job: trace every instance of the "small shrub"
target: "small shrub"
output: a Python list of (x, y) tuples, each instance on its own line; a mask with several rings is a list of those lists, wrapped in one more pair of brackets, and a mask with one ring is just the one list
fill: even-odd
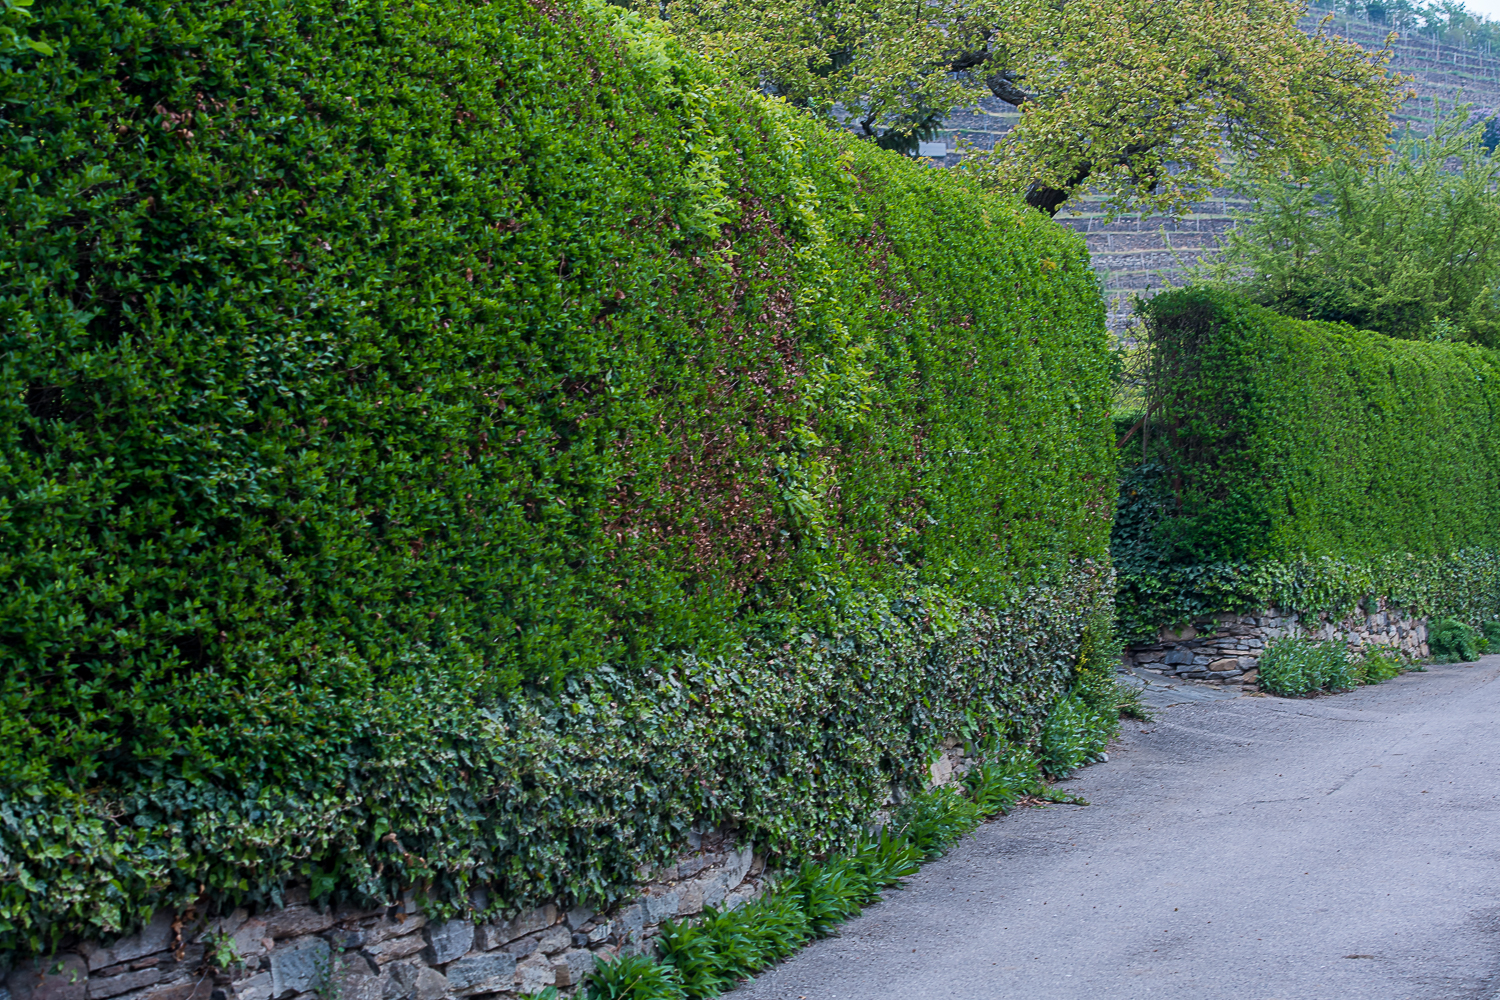
[(1358, 675), (1360, 684), (1375, 684), (1399, 675), (1403, 670), (1403, 664), (1398, 654), (1388, 650), (1377, 649), (1368, 653), (1358, 665)]
[(676, 968), (642, 955), (622, 955), (612, 960), (602, 960), (590, 976), (585, 994), (586, 1000), (686, 1000), (686, 995)]
[(1337, 691), (1353, 688), (1360, 683), (1358, 667), (1351, 661), (1345, 644), (1333, 640), (1316, 642), (1296, 637), (1286, 637), (1269, 642), (1260, 661), (1260, 686), (1271, 693), (1288, 697), (1303, 696), (1319, 690)]
[(1500, 621), (1494, 620), (1487, 620), (1480, 623), (1486, 646), (1486, 652), (1500, 652)]
[(1428, 630), (1428, 644), (1435, 661), (1444, 663), (1469, 662), (1488, 652), (1487, 633), (1455, 619), (1441, 619), (1431, 624)]

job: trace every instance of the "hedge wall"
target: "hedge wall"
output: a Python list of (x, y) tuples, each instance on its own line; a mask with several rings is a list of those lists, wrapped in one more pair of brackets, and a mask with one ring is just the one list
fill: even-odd
[(1277, 606), (1302, 610), (1346, 611), (1367, 597), (1385, 597), (1399, 605), (1476, 622), (1500, 616), (1500, 355), (1469, 345), (1404, 341), (1342, 325), (1291, 320), (1219, 290), (1196, 288), (1165, 293), (1150, 302), (1152, 414), (1144, 451), (1132, 445), (1111, 547), (1120, 576), (1119, 610), (1129, 632), (1138, 637), (1203, 614)]
[(644, 25), (602, 8), (370, 0), (52, 0), (30, 25), (55, 53), (18, 55), (1, 79), (0, 383), (0, 953), (127, 929), (157, 905), (272, 904), (291, 879), (334, 897), (386, 897), (415, 885), (435, 911), (464, 907), (469, 884), (489, 883), (496, 909), (550, 897), (606, 900), (703, 817), (793, 853), (845, 844), (894, 782), (915, 777), (943, 734), (1028, 736), (1068, 682), (1089, 610), (1108, 598), (1107, 531), (1114, 500), (1102, 305), (1082, 242), (1018, 203), (967, 192), (950, 177), (815, 126), (779, 104), (727, 88)]

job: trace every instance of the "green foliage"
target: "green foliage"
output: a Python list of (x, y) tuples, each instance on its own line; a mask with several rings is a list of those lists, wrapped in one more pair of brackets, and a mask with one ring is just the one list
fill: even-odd
[(1130, 639), (1151, 635), (1158, 628), (1218, 612), (1242, 613), (1269, 607), (1348, 614), (1374, 596), (1421, 614), (1481, 621), (1500, 612), (1500, 438), (1492, 433), (1492, 415), (1500, 406), (1500, 357), (1471, 345), (1415, 343), (1335, 325), (1292, 320), (1218, 289), (1192, 288), (1160, 295), (1151, 301), (1153, 411), (1145, 460), (1125, 472), (1111, 546), (1120, 584), (1117, 599), (1122, 631)]
[(1259, 663), (1259, 684), (1261, 688), (1274, 694), (1289, 697), (1302, 696), (1321, 690), (1335, 691), (1353, 688), (1360, 683), (1358, 667), (1351, 659), (1345, 644), (1337, 641), (1313, 641), (1296, 637), (1284, 637), (1268, 642)]
[(1143, 687), (1119, 682), (1119, 702), (1118, 713), (1121, 718), (1128, 718), (1144, 721), (1150, 721), (1154, 719), (1155, 715), (1143, 700)]
[[(1447, 618), (1430, 623), (1427, 638), (1429, 648), (1436, 662), (1471, 662), (1490, 651), (1489, 637), (1495, 630), (1491, 627), (1481, 630), (1458, 620)], [(1486, 626), (1491, 626), (1492, 622), (1485, 622)]]
[(1358, 683), (1367, 685), (1379, 683), (1397, 676), (1404, 671), (1405, 665), (1399, 655), (1395, 652), (1376, 647), (1368, 650), (1356, 665), (1358, 678)]
[(30, 9), (34, 0), (0, 0), (0, 72), (13, 70), (17, 60), (38, 55), (52, 55), (53, 48), (45, 42), (31, 37), (26, 24), (31, 17)]
[(1094, 715), (1092, 739), (1102, 748), (1117, 736), (1123, 707), (1134, 696), (1138, 705), (1138, 693), (1120, 682), (1117, 675), (1124, 651), (1124, 644), (1118, 632), (1113, 601), (1097, 605), (1081, 638), (1078, 666), (1074, 670), (1071, 692), (1078, 697), (1080, 705)]
[(587, 1000), (684, 1000), (688, 996), (677, 974), (677, 970), (670, 965), (661, 964), (646, 956), (625, 954), (612, 959), (601, 960), (589, 977), (584, 995)]
[(824, 862), (804, 861), (795, 873), (762, 898), (730, 911), (709, 908), (693, 922), (666, 922), (657, 940), (664, 963), (676, 969), (689, 998), (712, 997), (733, 988), (739, 981), (792, 954), (808, 940), (825, 935), (878, 897), (881, 891), (913, 873), (924, 853), (910, 838), (886, 831), (863, 842), (850, 853), (836, 856)]
[(1139, 691), (1121, 682), (1118, 676), (1124, 646), (1117, 628), (1113, 601), (1094, 607), (1080, 642), (1079, 661), (1074, 671), (1068, 697), (1062, 700), (1049, 717), (1042, 733), (1040, 751), (1043, 769), (1051, 776), (1066, 777), (1085, 764), (1095, 760), (1119, 734), (1121, 715), (1148, 719), (1149, 713), (1141, 702)]
[(986, 196), (730, 86), (628, 15), (497, 4), (56, 0), (34, 10), (33, 32), (68, 42), (2, 76), (0, 263), (0, 846), (0, 952), (126, 931), (157, 906), (275, 905), (288, 882), (311, 884), (321, 900), (387, 900), (413, 885), (433, 913), (465, 909), (470, 885), (488, 884), (494, 909), (557, 897), (607, 903), (701, 818), (738, 824), (760, 844), (818, 854), (849, 846), (893, 782), (911, 784), (946, 733), (1031, 740), (1068, 682), (1085, 616), (1108, 588), (1104, 535), (1113, 501), (1102, 302), (1081, 241), (1012, 201)]
[(1481, 622), (1481, 629), (1489, 651), (1500, 651), (1500, 620), (1489, 618)]
[(943, 786), (928, 794), (917, 798), (907, 811), (907, 823), (904, 833), (909, 843), (927, 859), (939, 858), (948, 846), (974, 827), (982, 817), (976, 803), (953, 786)]
[(1106, 712), (1091, 708), (1078, 694), (1072, 694), (1061, 702), (1049, 717), (1042, 735), (1040, 750), (1042, 767), (1050, 776), (1067, 777), (1086, 764), (1097, 759), (1119, 727), (1118, 703)]
[(666, 921), (657, 940), (664, 966), (672, 969), (687, 998), (712, 998), (789, 955), (813, 938), (825, 936), (880, 896), (880, 892), (916, 872), (919, 862), (935, 858), (988, 817), (1009, 811), (1022, 796), (1045, 791), (1035, 759), (1023, 750), (1012, 750), (967, 771), (962, 787), (950, 784), (916, 795), (902, 810), (895, 823), (863, 841), (851, 851), (822, 861), (807, 861), (760, 899), (726, 912), (711, 907), (692, 922)]
[(1018, 751), (997, 760), (985, 761), (968, 771), (964, 777), (965, 787), (982, 815), (986, 817), (1009, 812), (1021, 798), (1027, 795), (1046, 796), (1047, 790), (1040, 780), (1039, 768), (1033, 756), (1028, 753)]
[(1386, 161), (1371, 168), (1338, 160), (1302, 181), (1272, 180), (1249, 189), (1251, 205), (1229, 236), (1223, 253), (1207, 270), (1262, 304), (1296, 318), (1345, 322), (1399, 337), (1427, 340), (1469, 340), (1500, 347), (1500, 160), (1486, 144), (1485, 121), (1471, 121), (1466, 105), (1438, 117), (1431, 134), (1403, 133)]
[(885, 148), (911, 150), (949, 115), (989, 95), (1022, 109), (1018, 120), (987, 149), (966, 151), (964, 170), (1017, 192), (1048, 213), (1084, 187), (1119, 207), (1135, 199), (1158, 208), (1184, 211), (1195, 190), (1220, 183), (1226, 145), (1239, 161), (1273, 174), (1337, 158), (1363, 161), (1380, 148), (1389, 128), (1387, 113), (1400, 103), (1404, 82), (1384, 72), (1389, 56), (1298, 28), (1304, 6), (1296, 0), (1070, 0), (1063, 4), (1028, 0), (952, 0), (938, 17), (924, 0), (613, 0), (652, 17), (723, 71), (841, 127), (856, 129)]
[(1335, 325), (1294, 321), (1222, 293), (1197, 288), (1157, 297), (1151, 305), (1158, 410), (1153, 432), (1155, 451), (1171, 468), (1179, 509), (1156, 526), (1156, 537), (1174, 554), (1201, 560), (1307, 556), (1362, 557), (1375, 553), (1445, 554), (1462, 547), (1500, 544), (1500, 441), (1490, 434), (1491, 414), (1500, 403), (1500, 357), (1465, 345), (1415, 344)]

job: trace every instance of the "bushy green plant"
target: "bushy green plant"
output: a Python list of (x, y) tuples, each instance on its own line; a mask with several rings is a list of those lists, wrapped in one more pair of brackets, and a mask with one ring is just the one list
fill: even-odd
[(482, 882), (494, 907), (624, 893), (637, 864), (666, 855), (694, 817), (737, 820), (758, 841), (816, 854), (848, 847), (889, 786), (922, 769), (934, 740), (958, 728), (1031, 730), (1068, 682), (1085, 613), (1099, 601), (1112, 489), (1103, 308), (1082, 241), (1013, 201), (984, 195), (731, 86), (638, 20), (598, 5), (214, 0), (51, 0), (25, 22), (33, 37), (68, 41), (0, 73), (0, 216), (0, 577), (1, 952), (126, 932), (156, 907), (274, 906), (293, 882), (328, 900), (388, 901), (414, 885), (432, 912), (461, 911)]
[(650, 956), (623, 954), (612, 959), (601, 959), (587, 981), (584, 993), (586, 1000), (684, 1000), (687, 996), (676, 969), (670, 965), (659, 963)]
[(1028, 752), (1016, 750), (995, 760), (986, 760), (965, 772), (964, 782), (969, 794), (984, 817), (1008, 813), (1022, 797), (1045, 792), (1036, 758)]
[(1282, 637), (1268, 642), (1259, 663), (1259, 685), (1265, 691), (1287, 697), (1303, 696), (1321, 690), (1335, 691), (1353, 688), (1360, 683), (1357, 664), (1352, 661), (1344, 643), (1332, 640), (1315, 641), (1297, 637)]
[(1399, 654), (1393, 650), (1378, 648), (1368, 649), (1357, 665), (1358, 680), (1360, 684), (1376, 684), (1392, 678), (1403, 672), (1404, 664)]
[(1488, 648), (1487, 652), (1500, 651), (1500, 620), (1489, 618), (1481, 622), (1481, 630)]
[(1043, 770), (1053, 777), (1067, 777), (1084, 765), (1098, 758), (1119, 728), (1118, 702), (1114, 702), (1111, 711), (1103, 713), (1091, 708), (1076, 694), (1071, 694), (1060, 702), (1049, 716), (1042, 733), (1040, 747), (1040, 759)]
[(1500, 159), (1485, 142), (1485, 121), (1472, 121), (1467, 106), (1439, 114), (1429, 134), (1409, 129), (1397, 140), (1389, 158), (1370, 169), (1340, 159), (1302, 181), (1267, 181), (1247, 191), (1252, 201), (1209, 271), (1263, 304), (1296, 318), (1345, 322), (1394, 336), (1430, 340), (1466, 339), (1500, 346)]
[(1486, 632), (1456, 619), (1448, 618), (1432, 622), (1428, 627), (1427, 640), (1430, 652), (1438, 662), (1470, 662), (1490, 651)]
[(1071, 691), (1096, 717), (1102, 727), (1101, 734), (1106, 744), (1117, 736), (1122, 707), (1131, 696), (1131, 689), (1121, 684), (1118, 675), (1124, 648), (1117, 629), (1113, 600), (1095, 607), (1080, 641), (1079, 659), (1072, 678)]

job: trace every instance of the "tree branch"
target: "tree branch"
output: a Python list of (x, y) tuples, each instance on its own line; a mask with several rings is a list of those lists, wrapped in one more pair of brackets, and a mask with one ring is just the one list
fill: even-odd
[(1035, 99), (1035, 95), (1027, 93), (1019, 87), (1016, 80), (1009, 71), (1003, 70), (986, 77), (985, 81), (994, 96), (1016, 107)]

